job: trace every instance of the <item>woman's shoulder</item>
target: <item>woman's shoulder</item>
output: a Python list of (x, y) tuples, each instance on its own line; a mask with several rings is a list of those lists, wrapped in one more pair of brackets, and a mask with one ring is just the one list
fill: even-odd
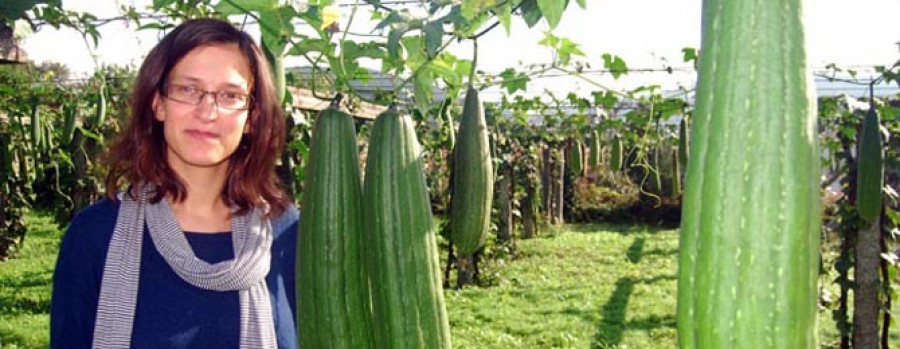
[(67, 231), (67, 235), (85, 235), (89, 234), (96, 237), (111, 236), (117, 218), (119, 203), (106, 198), (104, 198), (77, 212), (70, 223)]
[(85, 224), (93, 226), (108, 224), (114, 224), (118, 214), (119, 202), (104, 198), (77, 212), (74, 217), (71, 224)]
[(296, 232), (300, 214), (296, 207), (292, 203), (286, 207), (286, 209), (279, 215), (271, 218), (272, 226), (276, 236), (288, 233)]
[(80, 260), (95, 259), (102, 260), (114, 230), (118, 211), (118, 203), (104, 198), (77, 212), (67, 228), (60, 247), (61, 255), (65, 255), (67, 260), (75, 259)]
[(74, 220), (110, 220), (114, 221), (118, 213), (119, 202), (111, 200), (107, 198), (103, 198), (76, 213)]

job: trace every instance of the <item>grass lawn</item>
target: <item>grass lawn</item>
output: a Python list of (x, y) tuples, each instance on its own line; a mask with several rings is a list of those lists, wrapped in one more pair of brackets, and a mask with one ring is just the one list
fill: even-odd
[(518, 241), (520, 256), (504, 266), (489, 265), (499, 273), (497, 286), (486, 288), (467, 288), (460, 291), (447, 290), (447, 301), (455, 348), (668, 348), (676, 346), (675, 310), (678, 233), (645, 228), (581, 225), (566, 227), (564, 231), (535, 239)]
[[(482, 277), (491, 287), (470, 287), (445, 292), (455, 348), (676, 348), (676, 282), (678, 233), (674, 230), (662, 230), (630, 226), (590, 225), (573, 225), (534, 239), (517, 241), (519, 254), (516, 259), (492, 261), (482, 265)], [(17, 259), (0, 262), (0, 348), (42, 348), (48, 345), (48, 315), (51, 277), (61, 232), (48, 216), (30, 215), (27, 222), (29, 229), (25, 247)], [(820, 313), (820, 343), (823, 348), (834, 348), (838, 335), (828, 310)], [(892, 343), (900, 343), (900, 324), (892, 327)], [(895, 314), (900, 313), (900, 306), (894, 306)]]
[(26, 236), (24, 247), (18, 254), (18, 258), (0, 262), (0, 348), (44, 348), (48, 346), (49, 321), (48, 317), (51, 294), (51, 280), (62, 232), (53, 221), (51, 216), (33, 215), (26, 215), (26, 223), (29, 230)]

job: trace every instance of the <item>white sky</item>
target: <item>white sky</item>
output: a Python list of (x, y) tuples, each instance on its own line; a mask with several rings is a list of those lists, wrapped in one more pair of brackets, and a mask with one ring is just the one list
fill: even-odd
[[(688, 67), (682, 60), (682, 47), (700, 48), (700, 0), (588, 0), (587, 10), (581, 10), (573, 0), (553, 34), (578, 42), (587, 56), (575, 59), (589, 62), (594, 69), (603, 69), (602, 54), (608, 53), (622, 57), (630, 68)], [(834, 63), (841, 67), (861, 70), (874, 65), (890, 66), (899, 59), (900, 23), (896, 18), (900, 10), (900, 0), (806, 0), (804, 4), (806, 15), (808, 54), (813, 69), (822, 69), (826, 64)], [(547, 63), (552, 59), (548, 49), (537, 44), (547, 27), (544, 21), (529, 30), (521, 18), (516, 17), (509, 37), (500, 26), (479, 40), (479, 69), (496, 74), (509, 67), (517, 68), (522, 64)], [(79, 77), (93, 70), (92, 54), (79, 34), (69, 30), (57, 30), (45, 27), (24, 40), (25, 50), (34, 62), (53, 61), (65, 63)], [(159, 38), (159, 33), (150, 30), (137, 33), (118, 21), (101, 27), (102, 39), (94, 53), (100, 62), (111, 64), (137, 64)], [(658, 84), (667, 89), (693, 86), (695, 77), (692, 73), (635, 73), (613, 80), (610, 76), (592, 75), (587, 77), (611, 88), (633, 87), (649, 83)], [(134, 4), (141, 8), (151, 0), (64, 0), (64, 8), (90, 12), (101, 18), (118, 16), (118, 4)], [(534, 80), (529, 87), (537, 92), (546, 87), (563, 97), (568, 91), (589, 92), (597, 88), (569, 77)], [(452, 44), (448, 50), (461, 58), (471, 58), (471, 43)], [(372, 28), (373, 24), (362, 22), (357, 15), (355, 28)]]

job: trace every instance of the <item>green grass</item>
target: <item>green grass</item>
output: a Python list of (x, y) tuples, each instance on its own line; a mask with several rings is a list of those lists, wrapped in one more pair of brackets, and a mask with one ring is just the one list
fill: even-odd
[(48, 317), (51, 294), (51, 280), (62, 232), (48, 215), (26, 215), (26, 223), (29, 229), (23, 248), (17, 254), (17, 258), (0, 262), (0, 348), (43, 348), (49, 346), (49, 321)]
[[(482, 266), (482, 276), (490, 287), (471, 287), (445, 291), (451, 326), (454, 348), (676, 348), (676, 281), (678, 233), (673, 230), (661, 230), (629, 226), (575, 225), (529, 240), (517, 240), (518, 258), (511, 260), (493, 260)], [(52, 274), (59, 242), (62, 233), (47, 215), (30, 215), (26, 217), (29, 230), (25, 246), (16, 259), (0, 263), (0, 348), (42, 348), (48, 346), (48, 316)], [(828, 309), (820, 313), (820, 343), (823, 348), (834, 348), (838, 335)], [(900, 325), (895, 323), (892, 328), (892, 343), (900, 343)], [(895, 305), (893, 314), (900, 314), (900, 306)]]
[(519, 258), (501, 266), (491, 265), (487, 268), (498, 270), (498, 285), (486, 288), (465, 288), (459, 291), (447, 290), (446, 296), (455, 348), (674, 348), (676, 341), (675, 323), (677, 252), (677, 232), (638, 228), (581, 225), (565, 227), (573, 231), (562, 231), (551, 236), (518, 241)]

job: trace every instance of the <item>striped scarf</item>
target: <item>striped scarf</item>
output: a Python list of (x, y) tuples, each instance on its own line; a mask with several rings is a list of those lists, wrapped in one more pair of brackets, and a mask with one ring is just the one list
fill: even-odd
[(272, 242), (272, 227), (270, 221), (263, 217), (261, 210), (256, 209), (247, 215), (233, 217), (231, 221), (233, 246), (235, 251), (235, 259), (214, 264), (210, 264), (196, 257), (165, 198), (154, 205), (147, 200), (153, 190), (144, 185), (136, 202), (130, 195), (119, 194), (120, 206), (103, 273), (93, 340), (93, 348), (130, 348), (133, 322), (137, 298), (143, 230), (146, 221), (153, 242), (170, 267), (184, 280), (192, 285), (203, 289), (217, 291), (239, 291), (240, 313), (240, 348), (276, 348), (276, 341), (269, 293), (265, 280), (270, 267), (270, 250)]

